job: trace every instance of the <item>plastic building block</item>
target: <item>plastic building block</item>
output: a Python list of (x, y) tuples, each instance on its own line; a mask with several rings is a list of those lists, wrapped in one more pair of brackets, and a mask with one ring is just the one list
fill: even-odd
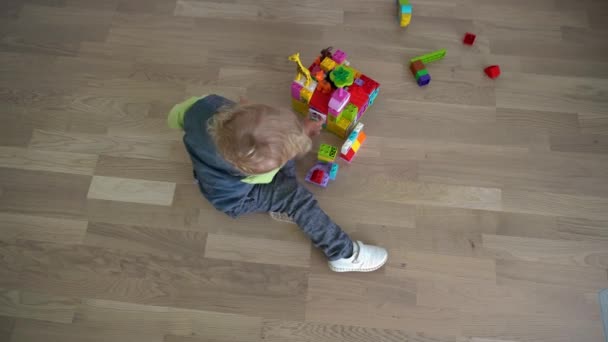
[(324, 71), (319, 69), (319, 70), (313, 73), (315, 80), (317, 80), (319, 82), (325, 79), (325, 73)]
[(418, 60), (416, 60), (410, 64), (410, 69), (413, 75), (415, 75), (418, 71), (425, 70), (426, 68), (426, 67), (422, 61)]
[(299, 84), (305, 89), (313, 93), (317, 86), (317, 82), (315, 80), (311, 80), (311, 82), (307, 85), (305, 85), (305, 80), (295, 80), (294, 82)]
[(294, 54), (288, 57), (288, 60), (295, 62), (297, 66), (297, 75), (295, 80), (297, 81), (301, 79), (303, 76), (306, 79), (305, 86), (309, 86), (309, 85), (312, 80), (312, 78), (310, 74), (310, 71), (303, 66), (300, 60), (299, 53), (294, 53)]
[(324, 79), (320, 81), (319, 81), (317, 86), (317, 90), (323, 93), (331, 93), (331, 88), (332, 90), (331, 84)]
[(464, 37), (463, 39), (463, 43), (467, 45), (473, 45), (476, 38), (476, 35), (468, 32), (466, 32)]
[(334, 180), (336, 179), (339, 168), (339, 165), (336, 163), (331, 163), (330, 171), (329, 172), (329, 176), (330, 180)]
[(327, 57), (322, 60), (320, 66), (323, 71), (328, 72), (332, 70), (336, 67), (336, 62), (330, 58), (328, 57)]
[(411, 20), (412, 12), (412, 7), (408, 0), (397, 0), (397, 16), (401, 27), (405, 27), (409, 25)]
[(329, 77), (332, 82), (336, 85), (336, 87), (340, 88), (352, 85), (354, 81), (354, 74), (353, 70), (348, 67), (343, 65), (340, 65), (330, 72)]
[(309, 103), (312, 96), (313, 92), (312, 92), (307, 89), (303, 88), (300, 93), (300, 99), (305, 102), (308, 103)]
[(361, 75), (360, 78), (363, 82), (363, 85), (361, 85), (361, 89), (368, 95), (372, 93), (375, 89), (379, 87), (379, 83), (370, 78), (365, 75)]
[(380, 87), (376, 88), (372, 94), (370, 94), (368, 104), (370, 106), (374, 103), (375, 99), (379, 93)]
[(500, 68), (498, 65), (491, 65), (484, 69), (484, 71), (486, 74), (486, 75), (492, 79), (496, 79), (500, 74), (501, 73)]
[(344, 160), (350, 163), (352, 160), (355, 154), (354, 150), (351, 149), (350, 148), (346, 154), (341, 154), (340, 157)]
[(346, 138), (347, 132), (353, 121), (347, 119), (343, 117), (337, 121), (334, 133), (338, 135), (338, 136), (342, 138)]
[(346, 90), (342, 88), (337, 88), (332, 94), (331, 98), (329, 102), (329, 114), (336, 116), (338, 116), (340, 112), (344, 109), (348, 102), (350, 98), (350, 94)]
[(297, 99), (295, 100), (300, 100), (301, 96), (301, 91), (303, 88), (304, 87), (300, 84), (296, 82), (292, 82), (291, 87), (291, 94), (292, 98)]
[(345, 118), (350, 121), (354, 121), (356, 118), (358, 112), (358, 108), (355, 104), (349, 103), (340, 114), (340, 116)]
[(308, 104), (292, 98), (292, 106), (295, 111), (300, 114), (305, 116), (308, 115), (309, 108)]
[(341, 148), (341, 154), (346, 154), (353, 144), (359, 137), (362, 133), (362, 128), (364, 127), (363, 123), (359, 122), (355, 126), (344, 143)]
[(326, 123), (327, 117), (327, 115), (318, 111), (313, 108), (309, 108), (308, 113), (310, 120), (315, 121), (319, 121), (323, 123)]
[(367, 138), (366, 134), (362, 131), (358, 134), (357, 140), (358, 140), (360, 144), (364, 144), (363, 143), (366, 139)]
[(325, 144), (321, 144), (318, 153), (318, 160), (328, 162), (333, 162), (335, 159), (337, 155), (337, 148), (331, 145)]
[(423, 75), (428, 75), (428, 71), (426, 69), (422, 69), (424, 70), (419, 71), (415, 74), (415, 78), (417, 82)]
[(444, 58), (447, 52), (447, 50), (445, 49), (441, 49), (424, 55), (413, 58), (409, 61), (412, 63), (419, 60), (425, 64), (427, 64)]
[(336, 63), (341, 64), (346, 60), (347, 56), (347, 54), (343, 51), (338, 49), (333, 53), (332, 58)]
[(354, 153), (358, 152), (359, 148), (360, 148), (361, 144), (358, 140), (354, 140), (356, 141), (352, 144), (351, 148), (356, 152)]
[(417, 83), (420, 87), (428, 85), (430, 82), (431, 78), (429, 74), (425, 74), (427, 75), (422, 75), (421, 77), (417, 79)]
[(328, 107), (329, 101), (332, 95), (328, 93), (324, 93), (318, 90), (315, 90), (311, 98), (309, 103), (310, 107), (311, 107), (322, 113), (328, 113)]
[(332, 58), (332, 51), (333, 47), (330, 46), (330, 47), (325, 48), (320, 51), (320, 57), (318, 57), (322, 60), (325, 58)]
[(362, 79), (358, 78), (357, 77), (354, 81), (354, 85), (355, 84), (359, 86), (361, 86), (365, 83), (364, 82)]
[(305, 178), (307, 182), (318, 185), (325, 188), (329, 182), (329, 176), (325, 169), (325, 165), (317, 164), (310, 169)]

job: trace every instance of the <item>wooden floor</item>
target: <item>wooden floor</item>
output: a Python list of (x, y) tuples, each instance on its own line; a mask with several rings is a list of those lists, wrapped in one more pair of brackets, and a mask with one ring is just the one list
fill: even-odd
[[(278, 0), (2, 0), (0, 12), (0, 341), (95, 342), (309, 341), (374, 342), (597, 342), (603, 339), (597, 291), (608, 286), (608, 2), (600, 0), (414, 0), (414, 19), (407, 31), (397, 27), (394, 1), (346, 0), (283, 1)], [(341, 169), (338, 179), (326, 190), (313, 189), (327, 212), (355, 238), (388, 247), (391, 259), (385, 268), (372, 274), (334, 274), (297, 227), (257, 215), (232, 220), (216, 211), (202, 199), (191, 179), (191, 167), (178, 133), (166, 128), (165, 115), (173, 104), (189, 96), (212, 92), (288, 107), (289, 85), (295, 69), (286, 56), (300, 50), (305, 64), (329, 44), (347, 51), (352, 64), (382, 84), (380, 96), (365, 118), (368, 139), (354, 163)], [(440, 48), (448, 49), (447, 58), (428, 67), (433, 81), (424, 89), (418, 88), (405, 66), (409, 58)], [(504, 72), (497, 81), (489, 80), (481, 71), (489, 64), (499, 64)], [(466, 30), (479, 34), (473, 48), (460, 44)], [(301, 174), (312, 164), (312, 155), (299, 163)]]

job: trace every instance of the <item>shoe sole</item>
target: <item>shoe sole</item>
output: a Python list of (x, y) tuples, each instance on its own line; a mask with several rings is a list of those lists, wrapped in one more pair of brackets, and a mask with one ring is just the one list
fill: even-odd
[(381, 268), (385, 265), (388, 260), (388, 254), (387, 256), (379, 266), (373, 268), (363, 269), (354, 269), (340, 268), (336, 268), (329, 264), (329, 267), (332, 271), (340, 273), (349, 272), (372, 272), (377, 270)]

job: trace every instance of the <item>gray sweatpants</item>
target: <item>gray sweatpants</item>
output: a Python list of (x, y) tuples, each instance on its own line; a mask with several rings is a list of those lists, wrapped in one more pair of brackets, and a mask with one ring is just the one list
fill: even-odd
[(288, 214), (302, 230), (310, 238), (314, 245), (322, 250), (330, 261), (350, 257), (353, 250), (353, 243), (350, 237), (336, 224), (330, 218), (319, 206), (312, 193), (297, 182), (295, 170), (295, 163), (292, 159), (277, 174), (271, 183), (255, 185), (250, 193), (242, 210), (237, 215), (256, 212), (280, 212)]

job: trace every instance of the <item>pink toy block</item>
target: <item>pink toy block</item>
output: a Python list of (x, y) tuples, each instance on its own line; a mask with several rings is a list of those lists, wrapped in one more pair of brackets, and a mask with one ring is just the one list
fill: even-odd
[(295, 99), (300, 100), (300, 97), (301, 91), (303, 87), (299, 83), (295, 82), (294, 81), (291, 85), (291, 96)]
[(340, 112), (344, 109), (350, 98), (350, 93), (342, 88), (337, 88), (333, 93), (329, 102), (329, 113), (333, 116), (338, 116)]
[(341, 64), (346, 60), (347, 56), (347, 55), (344, 51), (340, 50), (337, 50), (333, 53), (332, 58), (336, 63)]

